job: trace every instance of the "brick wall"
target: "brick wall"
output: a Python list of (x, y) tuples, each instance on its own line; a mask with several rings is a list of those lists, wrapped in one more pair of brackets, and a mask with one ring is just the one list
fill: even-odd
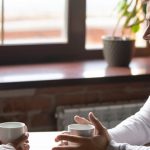
[(145, 101), (150, 93), (150, 82), (142, 82), (124, 83), (120, 83), (100, 84), (92, 85), (64, 86), (56, 87), (36, 88), (5, 90), (0, 90), (0, 122), (9, 121), (22, 121), (26, 123), (30, 131), (37, 131), (56, 130), (56, 120), (55, 115), (56, 107), (62, 105), (88, 104), (93, 103), (98, 103), (102, 104), (107, 103), (128, 103), (132, 101)]

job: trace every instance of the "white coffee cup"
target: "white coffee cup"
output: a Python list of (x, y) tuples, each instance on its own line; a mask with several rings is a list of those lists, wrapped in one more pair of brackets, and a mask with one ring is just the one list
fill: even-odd
[(94, 134), (95, 130), (95, 126), (90, 124), (72, 124), (68, 125), (68, 128), (69, 134), (74, 135), (82, 136), (87, 137), (92, 137)]
[(27, 131), (27, 128), (25, 124), (21, 122), (3, 122), (5, 123), (0, 123), (0, 141), (4, 144), (9, 143), (20, 137), (24, 133)]

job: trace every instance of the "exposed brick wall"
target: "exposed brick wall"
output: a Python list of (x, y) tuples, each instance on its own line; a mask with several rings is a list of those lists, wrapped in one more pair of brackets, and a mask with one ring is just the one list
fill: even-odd
[(56, 130), (56, 120), (55, 115), (56, 107), (62, 105), (71, 105), (82, 104), (101, 103), (101, 104), (108, 103), (128, 103), (131, 101), (145, 101), (150, 93), (150, 82), (135, 82), (131, 83), (120, 83), (110, 84), (92, 85), (64, 86), (56, 87), (38, 88), (22, 89), (10, 90), (6, 90), (0, 91), (0, 122), (9, 121), (22, 121), (26, 123), (30, 131), (37, 131)]

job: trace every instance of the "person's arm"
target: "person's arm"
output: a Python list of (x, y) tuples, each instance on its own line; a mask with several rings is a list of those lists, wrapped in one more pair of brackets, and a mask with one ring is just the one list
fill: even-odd
[(139, 112), (138, 112), (134, 115), (128, 118), (115, 127), (111, 129), (108, 130), (110, 136), (112, 140), (115, 140), (116, 142), (123, 143), (128, 143), (134, 145), (144, 145), (150, 142), (150, 96), (144, 105), (140, 110)]
[(73, 135), (67, 134), (62, 134), (58, 135), (55, 139), (56, 142), (67, 141), (69, 141), (75, 143), (77, 144), (67, 144), (67, 143), (56, 146), (51, 149), (54, 150), (150, 150), (150, 147), (142, 146), (131, 145), (126, 143), (118, 143), (112, 140), (110, 140), (109, 135), (106, 128), (102, 125), (100, 121), (95, 117), (93, 113), (89, 113), (89, 122), (88, 120), (84, 120), (81, 118), (79, 119), (86, 123), (88, 122), (93, 124), (97, 130), (96, 134), (92, 137), (85, 137)]
[(127, 143), (118, 143), (114, 141), (111, 141), (108, 146), (107, 149), (108, 150), (150, 150), (150, 147), (144, 146), (131, 145)]
[(12, 146), (9, 142), (8, 144), (4, 144), (0, 145), (0, 150), (16, 150), (14, 146)]

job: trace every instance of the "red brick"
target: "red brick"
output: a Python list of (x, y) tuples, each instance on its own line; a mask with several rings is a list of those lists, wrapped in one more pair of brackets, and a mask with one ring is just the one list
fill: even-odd
[(28, 118), (27, 114), (23, 113), (19, 113), (17, 114), (2, 114), (0, 115), (0, 119), (1, 121), (0, 122), (4, 122), (15, 121), (23, 122), (28, 125)]
[(30, 121), (31, 125), (30, 123), (30, 128), (40, 128), (44, 126), (49, 126), (49, 127), (53, 125), (51, 124), (55, 124), (54, 117), (53, 115), (53, 119), (51, 116), (49, 112), (45, 112), (41, 111), (41, 112), (31, 115), (30, 116)]
[(3, 101), (3, 112), (24, 112), (38, 110), (44, 109), (45, 110), (49, 110), (50, 106), (53, 105), (53, 99), (50, 97), (42, 96), (44, 97), (37, 96), (33, 96), (35, 97), (21, 97), (17, 98), (9, 99)]
[(84, 104), (94, 103), (98, 102), (99, 94), (96, 92), (89, 92), (87, 93), (77, 93), (67, 94), (57, 95), (56, 98), (56, 106), (63, 105), (69, 105)]

